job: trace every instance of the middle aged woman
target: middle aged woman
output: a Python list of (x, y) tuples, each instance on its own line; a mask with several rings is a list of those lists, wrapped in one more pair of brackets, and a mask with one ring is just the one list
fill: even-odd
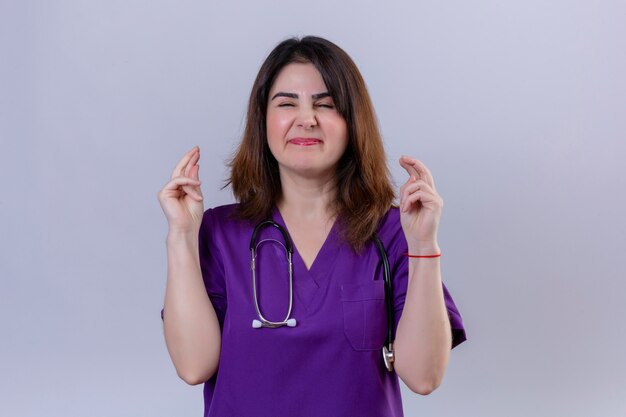
[[(408, 174), (399, 191), (399, 207), (392, 206), (394, 196), (382, 142), (366, 86), (355, 64), (343, 50), (323, 38), (307, 37), (280, 42), (262, 65), (251, 92), (245, 133), (231, 164), (230, 184), (238, 203), (204, 210), (198, 172), (200, 155), (198, 146), (183, 157), (159, 197), (171, 227), (168, 236), (168, 281), (163, 315), (167, 346), (178, 373), (189, 384), (205, 382), (205, 415), (306, 416), (402, 416), (398, 375), (414, 393), (427, 394), (441, 384), (451, 349), (466, 339), (461, 317), (441, 278), (437, 232), (443, 204), (428, 168), (419, 160), (405, 156), (398, 161)], [(394, 372), (388, 372), (381, 354), (388, 330), (383, 274), (384, 264), (374, 237), (379, 237), (388, 257), (391, 276), (391, 298)], [(285, 234), (271, 225), (254, 232), (256, 226), (268, 218), (285, 229)], [(291, 278), (285, 248), (293, 243), (293, 274)], [(256, 258), (251, 270), (250, 248)], [(271, 321), (281, 322), (282, 326), (266, 326)]]

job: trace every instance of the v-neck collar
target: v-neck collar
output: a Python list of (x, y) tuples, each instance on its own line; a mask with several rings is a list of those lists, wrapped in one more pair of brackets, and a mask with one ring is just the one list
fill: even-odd
[(334, 221), (329, 232), (311, 264), (310, 268), (307, 268), (289, 232), (289, 230), (283, 217), (279, 209), (275, 205), (274, 210), (274, 220), (287, 230), (294, 250), (294, 258), (296, 258), (304, 270), (315, 278), (315, 276), (327, 270), (323, 264), (328, 264), (331, 256), (334, 261), (338, 245), (335, 236), (338, 222), (338, 218)]
[[(320, 302), (320, 299), (326, 291), (322, 289), (328, 286), (331, 273), (337, 259), (340, 255), (341, 245), (338, 238), (338, 227), (339, 220), (335, 219), (333, 225), (320, 249), (311, 265), (311, 269), (307, 269), (305, 264), (290, 236), (289, 237), (293, 246), (294, 288), (295, 297), (306, 309), (310, 313), (314, 307)], [(285, 222), (278, 208), (274, 207), (272, 219), (282, 226), (289, 232)]]

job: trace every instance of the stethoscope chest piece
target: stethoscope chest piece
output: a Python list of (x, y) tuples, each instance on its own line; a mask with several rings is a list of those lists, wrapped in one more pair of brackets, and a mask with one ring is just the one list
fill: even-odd
[(383, 345), (382, 351), (384, 363), (386, 367), (389, 372), (393, 371), (394, 355), (393, 349), (393, 345), (391, 342), (388, 349), (387, 345)]

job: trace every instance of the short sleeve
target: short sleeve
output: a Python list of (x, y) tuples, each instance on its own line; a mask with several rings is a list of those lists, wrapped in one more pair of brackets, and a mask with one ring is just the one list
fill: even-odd
[(462, 318), (456, 305), (455, 304), (453, 299), (445, 285), (442, 283), (444, 293), (444, 297), (447, 310), (450, 321), (452, 334), (452, 349), (467, 340), (465, 329), (463, 323)]
[[(394, 235), (387, 250), (389, 254), (389, 260), (391, 264), (392, 284), (394, 295), (394, 319), (395, 323), (394, 332), (394, 338), (401, 315), (403, 311), (408, 283), (408, 259), (405, 255), (408, 249), (405, 237), (400, 226)], [(451, 295), (446, 286), (442, 282), (445, 303), (450, 321), (452, 340), (452, 349), (467, 340), (462, 318), (456, 305)]]
[(216, 242), (215, 236), (219, 231), (217, 225), (218, 221), (212, 208), (205, 211), (199, 232), (199, 257), (202, 275), (207, 293), (215, 310), (220, 324), (222, 330), (227, 307), (227, 303), (224, 266), (222, 254)]

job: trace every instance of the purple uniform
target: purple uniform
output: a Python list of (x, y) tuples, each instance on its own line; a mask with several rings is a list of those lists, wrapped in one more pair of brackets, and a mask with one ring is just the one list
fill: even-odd
[[(386, 338), (386, 323), (382, 262), (373, 241), (368, 243), (362, 253), (357, 254), (339, 238), (339, 221), (335, 223), (309, 271), (294, 246), (293, 267), (293, 305), (291, 317), (297, 320), (297, 327), (266, 328), (254, 329), (251, 321), (258, 318), (253, 299), (249, 246), (254, 223), (232, 219), (231, 215), (236, 205), (226, 205), (205, 211), (199, 234), (200, 263), (206, 289), (218, 316), (222, 330), (222, 342), (218, 372), (204, 384), (205, 416), (299, 416), (303, 417), (340, 416), (403, 416), (399, 381), (396, 373), (387, 371), (383, 363), (381, 350)], [(283, 321), (288, 308), (289, 295), (287, 258), (284, 249), (272, 239), (284, 242), (278, 229), (264, 228), (256, 240), (260, 243), (257, 252), (257, 295), (262, 313), (269, 321)], [(396, 327), (402, 313), (408, 279), (407, 244), (400, 224), (399, 209), (393, 208), (384, 217), (378, 232), (389, 257), (393, 286), (393, 300)], [(461, 317), (450, 295), (444, 285), (445, 300), (451, 323), (454, 347), (466, 339)], [(273, 221), (286, 226), (279, 212), (276, 208), (273, 212)]]

